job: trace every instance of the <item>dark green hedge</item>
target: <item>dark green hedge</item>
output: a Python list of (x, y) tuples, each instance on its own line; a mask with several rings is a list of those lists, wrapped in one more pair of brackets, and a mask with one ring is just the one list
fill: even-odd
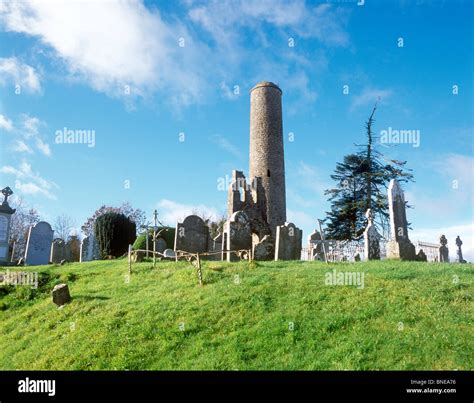
[(94, 230), (97, 241), (98, 239), (100, 253), (103, 259), (104, 257), (111, 255), (118, 258), (128, 251), (128, 245), (133, 243), (136, 238), (136, 224), (123, 214), (112, 212), (108, 212), (98, 217), (95, 223)]
[[(169, 229), (166, 231), (162, 231), (160, 235), (166, 242), (168, 248), (172, 249), (174, 248), (175, 228), (169, 227), (158, 227), (157, 232), (164, 228)], [(133, 245), (133, 250), (137, 250), (141, 249), (142, 250), (146, 249), (146, 238), (145, 234), (140, 234), (136, 239)], [(152, 243), (153, 229), (150, 229), (148, 233), (149, 235), (149, 245), (151, 251), (152, 249)]]

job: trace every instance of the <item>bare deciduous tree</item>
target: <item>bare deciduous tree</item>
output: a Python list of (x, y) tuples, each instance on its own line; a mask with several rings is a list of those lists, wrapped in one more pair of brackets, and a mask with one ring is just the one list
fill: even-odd
[(53, 228), (55, 232), (55, 237), (63, 239), (65, 241), (67, 241), (69, 236), (74, 228), (75, 224), (74, 220), (69, 216), (65, 214), (64, 214), (57, 217), (54, 223)]

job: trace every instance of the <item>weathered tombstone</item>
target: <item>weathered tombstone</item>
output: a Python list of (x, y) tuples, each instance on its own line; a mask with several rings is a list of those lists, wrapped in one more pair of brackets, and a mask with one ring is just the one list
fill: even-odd
[[(237, 211), (231, 215), (228, 221), (225, 222), (224, 227), (225, 245), (228, 250), (236, 251), (239, 250), (252, 250), (252, 236), (249, 217), (244, 211)], [(227, 255), (227, 261), (235, 261), (239, 260), (238, 256), (234, 253), (229, 252)]]
[(13, 194), (12, 190), (8, 186), (1, 190), (4, 197), (4, 199), (0, 207), (0, 264), (4, 264), (9, 261), (9, 243), (11, 224), (11, 218), (12, 214), (14, 214), (16, 210), (11, 208), (8, 203), (8, 197)]
[(439, 256), (439, 262), (449, 262), (449, 250), (447, 246), (446, 246), (448, 242), (445, 236), (446, 235), (441, 235), (440, 239)]
[(325, 241), (323, 242), (321, 234), (316, 228), (308, 237), (308, 247), (310, 255), (310, 260), (318, 260), (325, 261), (324, 250), (329, 250), (329, 242)]
[(175, 244), (174, 251), (183, 251), (193, 253), (202, 253), (208, 251), (209, 228), (201, 218), (195, 215), (191, 215), (186, 217), (182, 223), (177, 223), (175, 238)]
[(276, 227), (275, 259), (276, 260), (301, 260), (302, 236), (302, 230), (298, 228), (292, 223), (287, 222), (283, 225)]
[(63, 239), (57, 238), (52, 242), (51, 249), (50, 261), (57, 264), (62, 262), (61, 261), (65, 259), (66, 259), (66, 245)]
[(220, 251), (222, 250), (223, 240), (223, 236), (220, 232), (216, 237), (213, 238), (212, 245), (212, 250), (215, 251)]
[(161, 237), (158, 237), (156, 240), (156, 252), (163, 253), (166, 248), (167, 250), (167, 244), (165, 239)]
[(165, 249), (163, 253), (163, 257), (166, 259), (173, 259), (173, 261), (176, 257), (175, 251), (172, 249)]
[(144, 260), (145, 256), (145, 252), (141, 251), (134, 251), (134, 252), (131, 256), (131, 261), (134, 263), (142, 262)]
[(95, 234), (91, 234), (91, 235), (84, 237), (81, 243), (80, 250), (80, 262), (84, 262), (89, 261), (96, 260), (100, 259), (99, 248), (98, 244), (94, 235)]
[(67, 253), (66, 259), (70, 262), (79, 262), (80, 260), (80, 249), (81, 243), (77, 237), (78, 236), (71, 236), (67, 243), (66, 253)]
[(214, 238), (211, 237), (209, 241), (209, 252), (212, 252), (211, 253), (208, 257), (209, 260), (218, 261), (222, 260), (222, 241), (223, 237), (222, 233), (219, 232)]
[(408, 226), (406, 218), (406, 208), (403, 190), (401, 188), (397, 180), (393, 179), (390, 182), (388, 190), (388, 198), (390, 222), (391, 239), (387, 244), (387, 259), (411, 260), (410, 261), (416, 260), (416, 253), (415, 246), (410, 241), (408, 235)]
[(54, 303), (59, 306), (61, 306), (69, 302), (70, 302), (71, 299), (69, 291), (67, 284), (58, 284), (53, 288), (52, 293), (52, 297), (53, 303)]
[(456, 242), (457, 248), (457, 253), (456, 262), (459, 263), (466, 263), (466, 260), (463, 259), (463, 256), (461, 247), (463, 243), (458, 235), (455, 242)]
[(417, 256), (416, 260), (419, 261), (427, 262), (427, 257), (423, 250), (424, 249), (420, 249), (418, 253), (417, 252)]
[(32, 226), (31, 226), (28, 232), (27, 242), (25, 254), (25, 263), (28, 265), (41, 265), (48, 264), (51, 251), (51, 245), (53, 238), (54, 231), (52, 229), (49, 223), (42, 221)]
[(257, 242), (253, 244), (253, 250), (252, 254), (254, 260), (264, 261), (265, 260), (273, 260), (275, 255), (275, 251), (274, 246), (271, 235), (264, 235), (262, 239)]
[(365, 215), (368, 221), (368, 224), (364, 232), (364, 242), (365, 256), (366, 260), (380, 260), (380, 239), (381, 237), (373, 223), (373, 214), (371, 209), (368, 209)]

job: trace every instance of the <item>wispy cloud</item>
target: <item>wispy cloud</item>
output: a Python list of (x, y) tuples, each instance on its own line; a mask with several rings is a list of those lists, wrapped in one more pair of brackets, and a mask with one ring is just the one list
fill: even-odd
[(377, 101), (381, 102), (385, 102), (393, 93), (391, 89), (364, 88), (359, 95), (355, 95), (352, 100), (350, 108), (351, 111), (363, 106), (372, 105)]
[[(13, 92), (16, 85), (20, 85), (20, 91), (26, 90), (28, 92), (33, 93), (37, 93), (41, 91), (40, 79), (36, 70), (32, 67), (19, 61), (16, 57), (12, 57), (8, 58), (0, 58), (0, 85), (11, 87)], [(2, 10), (0, 7), (0, 14)]]
[(13, 125), (11, 120), (9, 119), (4, 115), (0, 114), (0, 129), (2, 129), (6, 131), (10, 131), (13, 129)]
[(242, 159), (243, 155), (242, 150), (233, 144), (226, 138), (219, 134), (215, 134), (211, 139), (214, 143), (218, 145), (220, 148), (236, 157), (237, 158)]
[(13, 145), (12, 150), (19, 153), (25, 153), (32, 154), (34, 153), (32, 149), (22, 140), (16, 140)]
[(28, 162), (24, 161), (16, 168), (10, 165), (7, 165), (0, 168), (0, 173), (15, 176), (15, 189), (21, 193), (33, 195), (41, 195), (53, 200), (56, 200), (56, 195), (54, 194), (54, 190), (59, 189), (59, 186), (53, 182), (45, 179), (40, 176), (39, 173), (33, 171), (31, 166)]
[[(296, 52), (271, 51), (256, 55), (253, 49), (257, 46), (268, 47), (272, 40), (283, 44), (292, 36), (304, 39), (315, 39), (323, 46), (348, 46), (349, 38), (345, 28), (350, 12), (347, 7), (338, 7), (328, 4), (308, 5), (303, 1), (264, 0), (254, 1), (232, 0), (201, 2), (187, 1), (182, 3), (186, 18), (160, 12), (157, 7), (146, 7), (143, 1), (107, 2), (43, 2), (11, 0), (0, 7), (0, 22), (6, 31), (18, 32), (38, 39), (40, 44), (59, 60), (70, 79), (82, 81), (96, 90), (131, 102), (136, 97), (147, 97), (164, 94), (168, 102), (177, 107), (205, 102), (207, 96), (220, 90), (223, 97), (234, 99), (228, 83), (239, 81), (242, 88), (262, 80), (261, 62), (273, 58), (268, 79), (276, 81), (274, 74), (285, 69), (289, 62), (295, 64), (300, 62), (293, 59)], [(303, 71), (295, 71), (287, 82), (295, 84), (300, 96), (313, 100), (316, 92), (310, 88), (308, 78)], [(263, 28), (272, 25), (278, 38), (267, 38)], [(301, 54), (297, 54), (300, 61), (306, 57)], [(252, 38), (253, 46), (244, 38)], [(201, 31), (206, 35), (197, 35)]]
[(51, 156), (51, 151), (50, 146), (41, 139), (37, 137), (36, 142), (36, 146), (39, 151), (46, 156)]
[[(12, 121), (7, 119), (7, 126), (11, 128), (10, 132), (15, 136), (12, 146), (12, 150), (19, 153), (35, 154), (35, 150), (50, 158), (52, 153), (49, 145), (45, 140), (41, 133), (41, 129), (46, 126), (45, 122), (36, 117), (25, 114), (21, 114), (18, 120), (13, 125)], [(1, 115), (0, 116), (0, 125), (1, 123)]]
[(164, 223), (170, 225), (175, 225), (178, 221), (182, 220), (187, 216), (193, 214), (198, 214), (205, 215), (213, 219), (217, 219), (220, 215), (219, 210), (213, 207), (208, 206), (201, 204), (194, 205), (188, 204), (184, 204), (180, 203), (167, 199), (162, 199), (157, 203), (157, 207), (159, 214), (159, 219)]
[[(65, 68), (72, 78), (81, 80), (97, 90), (113, 96), (128, 97), (125, 86), (129, 86), (131, 96), (145, 96), (157, 89), (165, 91), (172, 88), (170, 97), (174, 102), (187, 104), (199, 101), (201, 88), (200, 69), (190, 68), (196, 65), (204, 66), (206, 60), (203, 47), (193, 42), (193, 38), (185, 26), (176, 20), (171, 23), (165, 21), (156, 8), (147, 9), (141, 1), (109, 2), (54, 2), (12, 1), (3, 3), (0, 19), (7, 31), (19, 32), (39, 39), (41, 43), (54, 51), (55, 56), (61, 60)], [(184, 41), (184, 47), (179, 47), (181, 37)]]

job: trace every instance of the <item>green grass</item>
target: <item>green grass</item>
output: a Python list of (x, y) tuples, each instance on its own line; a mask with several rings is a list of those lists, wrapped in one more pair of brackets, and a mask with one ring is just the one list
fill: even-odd
[[(196, 271), (189, 263), (159, 262), (154, 270), (151, 263), (136, 263), (131, 278), (127, 283), (128, 268), (125, 259), (72, 264), (31, 267), (23, 270), (39, 272), (40, 286), (36, 291), (26, 287), (0, 287), (0, 369), (68, 369), (137, 369), (288, 370), (385, 370), (473, 369), (473, 265), (396, 262), (391, 261), (329, 264), (314, 262), (260, 262), (251, 267), (246, 263), (203, 262), (204, 287), (198, 285)], [(325, 273), (335, 268), (339, 271), (365, 271), (365, 288), (325, 285)], [(50, 292), (54, 285), (64, 281), (68, 282), (73, 301), (59, 309), (51, 302)]]

